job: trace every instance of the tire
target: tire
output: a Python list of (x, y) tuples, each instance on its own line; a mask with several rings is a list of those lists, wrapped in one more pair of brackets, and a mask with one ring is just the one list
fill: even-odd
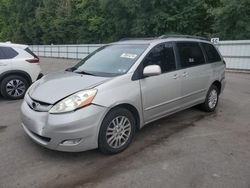
[(121, 152), (127, 148), (130, 144), (135, 134), (136, 128), (135, 119), (132, 113), (128, 110), (124, 108), (116, 108), (112, 110), (105, 116), (105, 117), (100, 128), (98, 140), (98, 145), (99, 149), (102, 153), (109, 154), (115, 154)]
[(201, 109), (206, 112), (211, 112), (215, 111), (216, 108), (218, 103), (219, 97), (219, 90), (215, 85), (211, 85), (211, 87), (210, 87), (206, 96), (205, 102), (200, 105)]
[(2, 80), (0, 87), (1, 91), (1, 93), (3, 96), (5, 98), (13, 100), (22, 99), (24, 96), (29, 86), (29, 85), (26, 79), (20, 76), (16, 75), (10, 75), (12, 76), (8, 76)]

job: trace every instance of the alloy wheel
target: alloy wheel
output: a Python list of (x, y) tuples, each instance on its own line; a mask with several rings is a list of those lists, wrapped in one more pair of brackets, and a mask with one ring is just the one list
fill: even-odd
[(218, 96), (217, 91), (215, 89), (211, 90), (211, 91), (208, 98), (208, 104), (209, 108), (213, 109), (216, 105), (217, 104)]
[(123, 146), (129, 139), (131, 132), (131, 123), (127, 117), (123, 116), (118, 116), (112, 120), (108, 126), (106, 133), (106, 137), (108, 145), (113, 148), (119, 148)]
[(24, 82), (18, 79), (12, 79), (14, 80), (10, 80), (6, 85), (6, 91), (8, 94), (9, 95), (15, 97), (16, 97), (20, 96), (24, 94), (26, 90), (26, 86), (25, 86)]

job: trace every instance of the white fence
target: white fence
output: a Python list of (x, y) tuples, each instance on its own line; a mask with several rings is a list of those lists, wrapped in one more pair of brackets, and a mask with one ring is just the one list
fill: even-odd
[(219, 50), (223, 56), (227, 64), (227, 68), (230, 69), (249, 70), (250, 70), (250, 40), (239, 40), (237, 41), (221, 41), (217, 46)]
[[(216, 45), (223, 56), (227, 64), (227, 68), (229, 69), (250, 70), (250, 40), (240, 40), (236, 41), (221, 41)], [(104, 45), (105, 44), (84, 44), (80, 45), (31, 45), (30, 48), (39, 56), (45, 57), (66, 58), (81, 59), (87, 56), (87, 55), (100, 47)]]
[(81, 59), (85, 57), (90, 53), (94, 51), (100, 47), (104, 45), (105, 44), (83, 44), (81, 45), (31, 45), (30, 47), (33, 52), (37, 55), (43, 57), (49, 57), (62, 58)]

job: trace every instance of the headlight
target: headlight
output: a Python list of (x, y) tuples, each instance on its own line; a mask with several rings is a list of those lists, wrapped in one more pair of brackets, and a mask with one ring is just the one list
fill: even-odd
[(97, 92), (97, 90), (95, 89), (90, 89), (92, 90), (87, 90), (78, 92), (60, 101), (56, 104), (50, 109), (49, 113), (56, 114), (61, 113), (70, 112), (83, 107), (91, 103), (93, 100)]

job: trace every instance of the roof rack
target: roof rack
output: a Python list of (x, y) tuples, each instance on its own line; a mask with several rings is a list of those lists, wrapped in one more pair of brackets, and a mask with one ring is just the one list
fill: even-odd
[(173, 34), (174, 35), (170, 34), (171, 35), (166, 34), (168, 35), (162, 35), (159, 37), (151, 37), (137, 38), (139, 37), (135, 38), (137, 37), (133, 38), (123, 38), (118, 41), (136, 40), (151, 40), (160, 39), (175, 38), (185, 38), (196, 39), (210, 41), (209, 38), (197, 36), (187, 35), (181, 35), (175, 34), (177, 35)]
[(133, 40), (153, 40), (158, 38), (150, 37), (146, 37), (148, 38), (123, 38), (118, 41), (122, 41)]
[(205, 40), (209, 41), (209, 39), (205, 37), (196, 36), (188, 35), (163, 35), (157, 38), (159, 39), (174, 38), (187, 38), (196, 39)]

